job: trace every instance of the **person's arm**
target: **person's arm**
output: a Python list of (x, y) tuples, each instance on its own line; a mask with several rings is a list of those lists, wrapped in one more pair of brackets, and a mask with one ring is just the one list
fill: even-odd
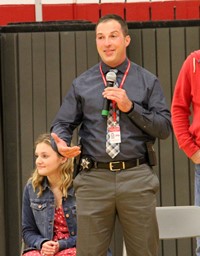
[[(52, 139), (53, 137), (54, 142), (56, 145), (56, 147), (58, 151), (61, 155), (66, 157), (68, 158), (72, 158), (78, 156), (81, 152), (81, 148), (78, 146), (71, 146), (71, 147), (67, 145), (65, 141), (58, 137), (57, 134), (53, 133), (51, 133)], [(54, 147), (55, 149), (55, 146)]]
[(70, 236), (69, 238), (65, 239), (58, 240), (59, 245), (59, 249), (60, 251), (65, 249), (67, 248), (71, 248), (76, 247), (76, 242), (77, 236)]
[(72, 137), (74, 129), (81, 123), (82, 117), (82, 112), (81, 105), (75, 92), (75, 87), (72, 83), (72, 85), (69, 91), (65, 97), (59, 110), (54, 120), (53, 121), (50, 129), (52, 138), (52, 147), (62, 155), (68, 157), (74, 157), (80, 154), (80, 147), (76, 146), (72, 147), (70, 147)]
[(70, 248), (76, 247), (76, 242), (77, 236), (70, 236), (70, 237), (66, 239), (62, 239), (57, 241), (46, 241), (42, 244), (41, 249), (42, 254), (45, 255), (53, 255), (57, 253), (59, 251), (61, 251), (65, 249)]
[(154, 79), (154, 84), (151, 91), (148, 96), (148, 104), (145, 106), (140, 105), (136, 102), (131, 102), (127, 95), (125, 90), (118, 88), (106, 88), (104, 92), (103, 91), (103, 96), (108, 98), (108, 99), (116, 101), (119, 109), (123, 112), (127, 113), (127, 114), (132, 121), (146, 133), (150, 135), (155, 138), (166, 139), (170, 135), (171, 131), (171, 115), (169, 109), (167, 108), (166, 101), (161, 88), (158, 79)]
[(138, 102), (133, 102), (133, 106), (132, 111), (128, 114), (132, 121), (138, 126), (146, 133), (155, 138), (164, 139), (166, 139), (170, 134), (172, 130), (171, 121), (171, 114), (167, 106), (165, 98), (159, 82), (157, 79), (154, 81), (154, 85), (148, 99), (148, 105), (146, 106), (142, 106), (138, 104), (136, 103)]
[(185, 153), (190, 159), (193, 155), (193, 161), (196, 162), (198, 157), (198, 153), (199, 147), (197, 146), (193, 137), (189, 130), (190, 126), (190, 119), (191, 113), (190, 109), (191, 103), (191, 69), (190, 62), (192, 62), (191, 56), (189, 56), (184, 63), (180, 71), (175, 87), (173, 96), (171, 109), (173, 129), (179, 146)]
[(199, 149), (191, 156), (191, 160), (196, 164), (200, 164), (200, 149)]
[(29, 197), (28, 186), (26, 185), (24, 189), (23, 195), (22, 210), (22, 236), (25, 243), (28, 247), (36, 248), (36, 249), (40, 250), (42, 245), (45, 241), (48, 241), (48, 239), (43, 237), (40, 233), (37, 227), (34, 216), (32, 210), (30, 206), (30, 201)]

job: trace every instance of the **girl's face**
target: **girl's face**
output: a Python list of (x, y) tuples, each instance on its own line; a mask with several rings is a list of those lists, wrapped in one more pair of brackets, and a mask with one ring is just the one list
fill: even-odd
[(54, 175), (58, 176), (58, 171), (61, 164), (65, 162), (66, 159), (62, 157), (59, 157), (57, 153), (53, 150), (51, 146), (45, 143), (38, 143), (35, 150), (35, 156), (36, 158), (35, 163), (39, 174), (43, 176), (54, 176)]

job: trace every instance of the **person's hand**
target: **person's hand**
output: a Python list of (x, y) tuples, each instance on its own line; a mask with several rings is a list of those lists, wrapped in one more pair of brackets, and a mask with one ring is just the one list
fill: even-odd
[(60, 138), (54, 133), (51, 133), (51, 135), (55, 142), (57, 146), (57, 148), (60, 154), (65, 157), (70, 158), (78, 156), (81, 152), (81, 150), (79, 146), (73, 146), (71, 147), (67, 146), (66, 142)]
[(200, 164), (200, 150), (196, 151), (198, 152), (194, 152), (196, 153), (191, 156), (191, 160), (196, 164)]
[(109, 100), (114, 100), (116, 102), (119, 109), (120, 110), (123, 112), (127, 112), (131, 109), (133, 104), (131, 100), (128, 97), (125, 90), (120, 88), (114, 87), (108, 87), (103, 91), (102, 95)]
[(42, 245), (41, 254), (44, 256), (51, 256), (55, 254), (59, 251), (59, 243), (54, 241), (46, 241), (48, 242), (44, 242)]

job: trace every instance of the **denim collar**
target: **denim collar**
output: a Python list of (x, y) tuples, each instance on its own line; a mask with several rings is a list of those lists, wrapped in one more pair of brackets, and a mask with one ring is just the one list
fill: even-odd
[[(47, 177), (44, 177), (42, 184), (43, 190), (48, 189), (46, 188), (50, 189), (50, 188)], [(74, 189), (72, 184), (68, 189), (67, 194), (70, 196), (74, 196)]]

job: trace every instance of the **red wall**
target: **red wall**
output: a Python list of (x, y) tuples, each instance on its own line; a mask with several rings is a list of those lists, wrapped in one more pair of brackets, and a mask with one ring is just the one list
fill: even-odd
[[(184, 1), (178, 0), (172, 1), (147, 2), (127, 3), (112, 3), (90, 4), (59, 4), (49, 5), (43, 4), (42, 9), (43, 21), (73, 20), (88, 20), (92, 22), (96, 22), (100, 16), (109, 13), (115, 13), (120, 15), (128, 21), (148, 21), (152, 20), (155, 21), (164, 20), (189, 19), (187, 20), (195, 19), (199, 19), (200, 15), (200, 0), (188, 0)], [(35, 5), (0, 5), (0, 26), (7, 25), (8, 23), (25, 22), (35, 22)]]

